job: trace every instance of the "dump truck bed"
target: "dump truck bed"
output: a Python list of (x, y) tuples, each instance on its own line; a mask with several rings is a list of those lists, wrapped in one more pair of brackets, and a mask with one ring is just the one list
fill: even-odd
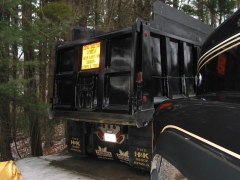
[[(131, 125), (141, 127), (147, 124), (151, 119), (156, 107), (165, 100), (170, 99), (191, 97), (195, 95), (195, 82), (194, 77), (196, 73), (196, 63), (201, 45), (207, 36), (213, 29), (197, 20), (196, 20), (177, 10), (174, 10), (163, 3), (157, 1), (153, 7), (154, 20), (146, 21), (139, 19), (130, 27), (117, 31), (105, 33), (91, 37), (81, 37), (77, 35), (84, 34), (80, 28), (73, 30), (74, 41), (66, 43), (59, 43), (56, 49), (54, 92), (52, 101), (54, 106), (52, 108), (54, 117), (63, 118), (80, 121), (103, 123)], [(190, 22), (190, 26), (186, 21)]]

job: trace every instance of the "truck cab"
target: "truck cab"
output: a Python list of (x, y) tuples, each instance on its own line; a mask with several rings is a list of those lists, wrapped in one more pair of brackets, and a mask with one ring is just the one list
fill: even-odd
[[(197, 64), (196, 86), (197, 90), (196, 97), (183, 100), (171, 100), (160, 105), (154, 116), (154, 122), (156, 143), (152, 167), (152, 179), (161, 179), (164, 173), (168, 172), (170, 177), (174, 178), (180, 175), (188, 179), (239, 179), (240, 175), (240, 147), (238, 138), (240, 134), (239, 112), (240, 104), (239, 98), (240, 96), (240, 87), (239, 80), (240, 76), (239, 45), (239, 36), (240, 29), (239, 25), (240, 11), (238, 10), (212, 33), (206, 40), (201, 49), (201, 54)], [(167, 166), (173, 169), (170, 173)]]

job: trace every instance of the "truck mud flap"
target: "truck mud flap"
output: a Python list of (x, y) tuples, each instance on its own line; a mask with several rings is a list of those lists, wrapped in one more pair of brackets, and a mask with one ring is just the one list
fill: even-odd
[(86, 155), (85, 148), (85, 136), (84, 132), (85, 122), (72, 121), (68, 120), (67, 123), (68, 137), (67, 141), (68, 147), (68, 152), (77, 154), (78, 155)]
[(131, 127), (129, 125), (129, 159), (130, 165), (139, 169), (145, 170), (149, 171), (151, 166), (152, 154), (152, 127), (151, 125), (147, 125), (149, 126), (143, 128)]

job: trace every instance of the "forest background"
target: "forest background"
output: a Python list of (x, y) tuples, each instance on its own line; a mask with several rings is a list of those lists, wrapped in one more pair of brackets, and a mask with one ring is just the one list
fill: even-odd
[[(71, 41), (71, 30), (76, 26), (81, 26), (103, 31), (110, 31), (131, 26), (134, 21), (139, 17), (145, 20), (151, 19), (151, 13), (152, 5), (156, 0), (0, 0), (0, 11), (1, 15), (0, 20), (0, 161), (13, 159), (11, 148), (12, 143), (16, 144), (22, 138), (29, 137), (31, 153), (32, 156), (39, 156), (43, 155), (42, 142), (44, 136), (44, 146), (45, 148), (53, 145), (52, 135), (54, 126), (59, 122), (48, 119), (46, 111), (50, 106), (49, 102), (52, 94), (55, 48), (55, 44), (56, 40)], [(163, 0), (163, 2), (192, 16), (211, 26), (215, 27), (220, 24), (240, 6), (240, 0)], [(18, 152), (20, 159), (22, 157)]]

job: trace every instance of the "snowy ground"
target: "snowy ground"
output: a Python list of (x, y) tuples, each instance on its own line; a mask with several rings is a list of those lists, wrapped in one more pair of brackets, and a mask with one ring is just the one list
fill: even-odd
[[(54, 145), (48, 148), (44, 148), (44, 143), (43, 145), (43, 152), (44, 156), (27, 158), (26, 157), (30, 155), (30, 150), (29, 139), (23, 138), (17, 142), (12, 144), (12, 153), (16, 163), (22, 174), (23, 180), (69, 180), (67, 179), (76, 180), (149, 180), (150, 176), (149, 172), (145, 172), (131, 167), (129, 164), (111, 161), (105, 161), (101, 159), (97, 159), (92, 157), (78, 157), (71, 154), (65, 152), (67, 147), (65, 141), (64, 128), (64, 124), (59, 124), (55, 129), (54, 141)], [(44, 138), (41, 140), (44, 142)]]
[(20, 170), (22, 174), (24, 180), (151, 180), (149, 171), (142, 171), (138, 169), (132, 167), (128, 164), (109, 160), (98, 159), (93, 157), (87, 156), (76, 156), (67, 152), (63, 152), (59, 154), (36, 157), (27, 158), (16, 161), (16, 164)]
[(20, 170), (22, 174), (23, 180), (69, 180), (67, 179), (76, 180), (93, 180), (97, 178), (94, 178), (89, 177), (86, 175), (82, 174), (72, 171), (67, 170), (57, 167), (50, 165), (50, 162), (54, 161), (58, 161), (70, 158), (72, 157), (65, 153), (61, 154), (52, 155), (37, 157), (27, 158), (16, 161), (16, 164)]
[[(42, 136), (42, 141), (43, 155), (47, 155), (56, 154), (63, 152), (67, 147), (65, 137), (65, 124), (61, 123), (61, 124), (56, 125), (54, 129), (54, 133), (52, 139), (53, 140), (53, 144), (51, 147), (45, 148), (45, 146), (44, 144), (46, 140), (46, 136)], [(30, 138), (26, 137), (24, 134), (19, 132), (17, 136), (18, 136), (18, 138), (17, 142), (15, 142), (11, 143), (11, 147), (12, 155), (14, 160), (18, 160), (31, 155)]]

